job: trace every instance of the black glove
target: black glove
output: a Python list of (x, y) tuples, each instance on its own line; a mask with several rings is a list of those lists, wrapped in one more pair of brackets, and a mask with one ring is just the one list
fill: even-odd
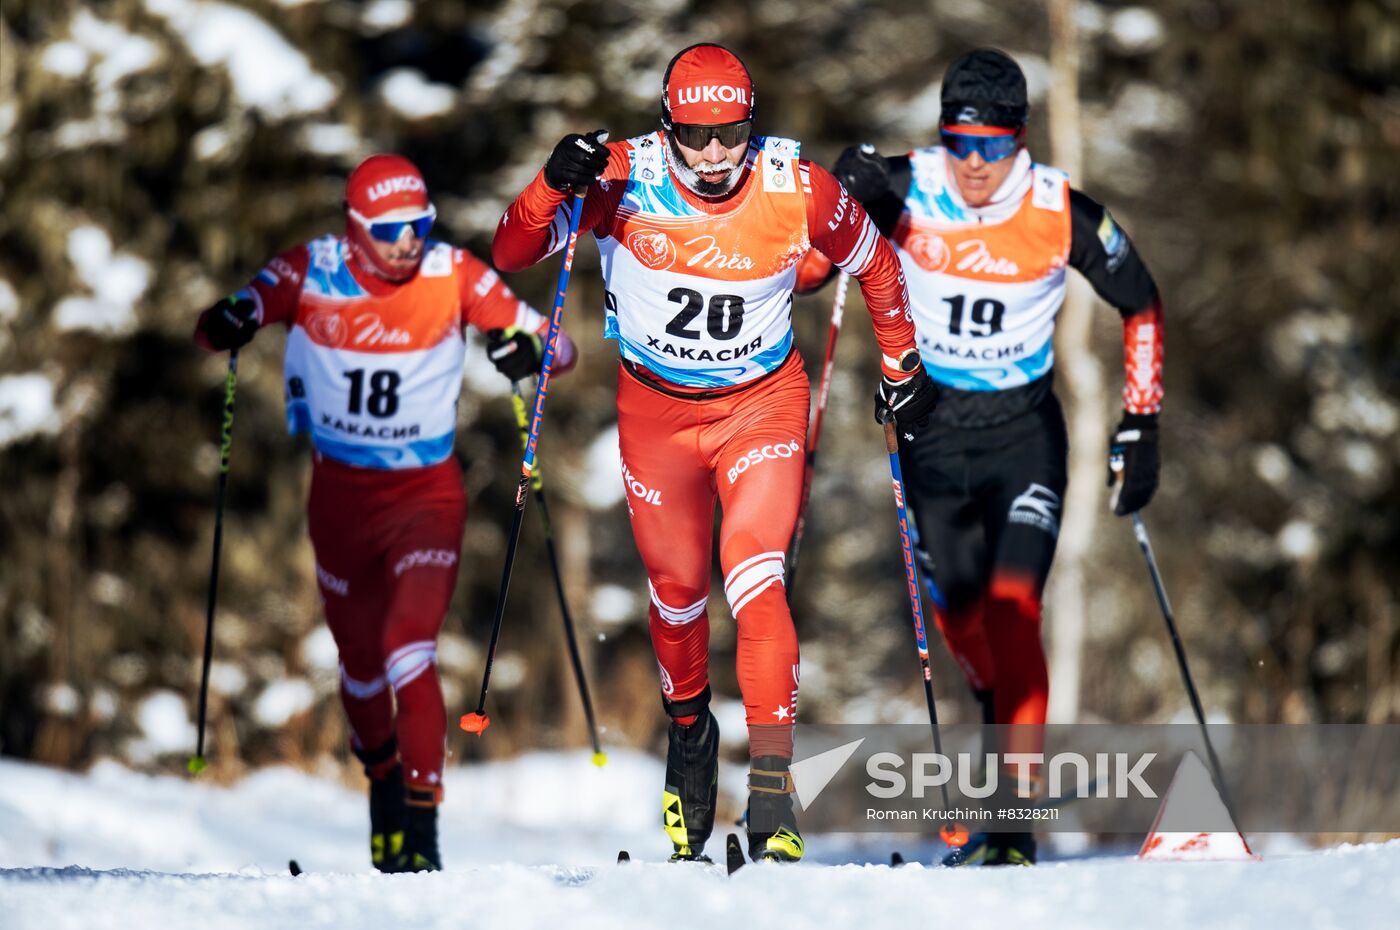
[(1157, 414), (1125, 414), (1110, 439), (1108, 466), (1108, 486), (1114, 489), (1109, 497), (1115, 514), (1122, 516), (1139, 511), (1149, 503), (1158, 485), (1159, 464)]
[(875, 393), (875, 420), (883, 425), (891, 412), (899, 429), (905, 432), (905, 439), (913, 439), (913, 429), (928, 425), (929, 416), (937, 405), (939, 390), (920, 363), (910, 378), (895, 383), (883, 375)]
[(221, 351), (241, 348), (253, 339), (259, 325), (255, 318), (257, 310), (256, 304), (248, 298), (230, 295), (207, 309), (201, 317), (199, 327), (210, 347)]
[(542, 341), (539, 336), (521, 329), (492, 329), (487, 334), (487, 354), (493, 365), (511, 381), (519, 381), (539, 373), (543, 360)]
[(851, 195), (863, 204), (877, 198), (889, 190), (890, 178), (888, 163), (884, 157), (877, 154), (873, 145), (850, 146), (843, 151), (834, 166), (833, 173)]
[(548, 186), (561, 191), (569, 191), (577, 187), (588, 187), (597, 181), (608, 165), (609, 151), (605, 145), (608, 135), (606, 130), (600, 129), (586, 134), (570, 134), (561, 139), (549, 157), (544, 168), (544, 176)]

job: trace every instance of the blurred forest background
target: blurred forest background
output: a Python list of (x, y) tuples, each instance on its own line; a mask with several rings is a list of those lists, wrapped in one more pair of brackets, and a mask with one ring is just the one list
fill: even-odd
[[(721, 41), (741, 53), (756, 78), (763, 130), (804, 140), (803, 154), (829, 165), (845, 145), (868, 140), (890, 154), (935, 141), (939, 76), (953, 57), (979, 44), (1008, 49), (1027, 70), (1033, 97), (1030, 149), (1111, 208), (1149, 263), (1164, 295), (1167, 323), (1162, 489), (1146, 515), (1205, 703), (1215, 719), (1251, 722), (1400, 722), (1400, 1), (1169, 0), (1149, 8), (1109, 2), (716, 0), (498, 0), (480, 3), (322, 0), (4, 0), (0, 35), (0, 752), (73, 767), (104, 756), (173, 771), (193, 747), (225, 357), (201, 354), (189, 340), (195, 314), (285, 247), (340, 228), (343, 177), (367, 153), (398, 150), (422, 165), (440, 214), (437, 234), (486, 256), (497, 216), (565, 132), (608, 126), (618, 139), (656, 126), (661, 69), (674, 52), (697, 40)], [(283, 433), (280, 332), (266, 331), (241, 357), (210, 716), (213, 775), (282, 760), (349, 770), (332, 645), (320, 617), (304, 514), (308, 451)], [(896, 723), (924, 718), (881, 438), (868, 413), (875, 370), (869, 323), (852, 288), (795, 599), (803, 656), (803, 720)], [(1110, 515), (1101, 488), (1104, 437), (1117, 418), (1122, 349), (1118, 314), (1095, 302), (1089, 324), (1060, 355), (1060, 393), (1075, 411), (1080, 469), (1046, 619), (1057, 717), (1117, 722), (1185, 720), (1188, 706), (1130, 525)], [(596, 248), (581, 243), (565, 321), (582, 347), (582, 364), (552, 392), (540, 455), (606, 742), (660, 749), (663, 720), (645, 622), (645, 580), (630, 537), (616, 453), (613, 344), (604, 342)], [(520, 451), (505, 386), (473, 344), (457, 442), (472, 504), (459, 589), (440, 648), (450, 714), (470, 709), (478, 685)], [(483, 740), (448, 736), (455, 758), (585, 742), (535, 515), (529, 513), (488, 708), (498, 723)], [(743, 737), (733, 673), (733, 624), (715, 593), (713, 673), (728, 737)], [(831, 290), (798, 301), (798, 342), (813, 374), (821, 361)], [(975, 718), (960, 673), (936, 647), (935, 680), (944, 720)], [(547, 308), (556, 262), (508, 279), (527, 300)]]

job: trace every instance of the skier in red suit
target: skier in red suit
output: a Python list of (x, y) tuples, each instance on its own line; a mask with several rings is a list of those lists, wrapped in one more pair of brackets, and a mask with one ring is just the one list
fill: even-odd
[(604, 130), (562, 138), (542, 170), (502, 216), (493, 246), (493, 259), (504, 270), (524, 269), (561, 247), (567, 235), (569, 191), (587, 188), (580, 228), (595, 233), (606, 284), (606, 336), (619, 344), (618, 407), (622, 467), (633, 531), (649, 580), (651, 634), (660, 668), (663, 704), (671, 719), (663, 823), (678, 860), (700, 858), (713, 826), (718, 744), (717, 724), (709, 709), (708, 641), (712, 532), (716, 499), (723, 509), (719, 546), (725, 593), (738, 628), (737, 664), (750, 741), (749, 853), (754, 858), (797, 860), (805, 852), (792, 809), (790, 770), (799, 673), (798, 644), (784, 589), (784, 560), (799, 506), (810, 393), (791, 328), (791, 302), (799, 259), (817, 248), (860, 282), (882, 354), (877, 410), (890, 409), (907, 430), (926, 420), (936, 395), (917, 353), (904, 283), (896, 256), (857, 203), (825, 169), (799, 157), (798, 142), (753, 133), (754, 86), (741, 60), (723, 47), (700, 43), (677, 54), (663, 76), (661, 130), (607, 144)]
[[(348, 178), (345, 196), (346, 234), (324, 236), (275, 256), (247, 285), (201, 314), (194, 339), (209, 352), (238, 349), (263, 326), (279, 322), (287, 327), (285, 386), (290, 430), (310, 434), (314, 450), (308, 521), (321, 597), (340, 655), (341, 698), (350, 722), (352, 747), (370, 779), (371, 857), (381, 872), (440, 869), (436, 824), (445, 754), (446, 713), (436, 666), (436, 641), (454, 590), (467, 504), (453, 447), (468, 324), (488, 333), (488, 356), (513, 381), (538, 372), (547, 320), (512, 294), (492, 268), (467, 252), (427, 237), (436, 217), (421, 172), (402, 156), (374, 155), (360, 164)], [(555, 366), (559, 372), (573, 366), (575, 347), (561, 332)]]

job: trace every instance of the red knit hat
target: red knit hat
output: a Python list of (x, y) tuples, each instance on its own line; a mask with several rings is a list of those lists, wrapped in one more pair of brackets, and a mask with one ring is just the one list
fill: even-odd
[(729, 50), (715, 44), (698, 44), (683, 50), (670, 63), (663, 79), (663, 124), (669, 129), (673, 123), (700, 125), (721, 125), (749, 119), (753, 114), (754, 95), (751, 77), (742, 62)]
[(345, 197), (348, 207), (367, 219), (379, 219), (392, 213), (423, 214), (430, 206), (427, 188), (420, 170), (408, 159), (392, 154), (375, 154), (364, 160), (350, 175), (346, 187)]

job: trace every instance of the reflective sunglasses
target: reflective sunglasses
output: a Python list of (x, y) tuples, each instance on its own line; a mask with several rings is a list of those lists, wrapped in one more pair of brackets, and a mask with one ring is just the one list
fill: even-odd
[(964, 160), (975, 152), (981, 155), (982, 159), (989, 163), (999, 161), (1015, 154), (1020, 144), (1017, 131), (997, 128), (994, 133), (989, 129), (976, 126), (977, 132), (955, 131), (945, 127), (940, 130), (942, 144), (949, 153), (959, 160)]
[(684, 147), (698, 151), (704, 149), (712, 138), (717, 138), (724, 148), (733, 148), (747, 141), (751, 133), (751, 119), (722, 125), (709, 125), (673, 124), (670, 130), (677, 143)]
[(426, 213), (414, 218), (373, 221), (352, 209), (348, 209), (348, 214), (366, 230), (372, 239), (387, 243), (397, 243), (402, 236), (405, 229), (410, 230), (414, 238), (424, 239), (435, 223), (436, 213), (435, 208), (430, 204)]

